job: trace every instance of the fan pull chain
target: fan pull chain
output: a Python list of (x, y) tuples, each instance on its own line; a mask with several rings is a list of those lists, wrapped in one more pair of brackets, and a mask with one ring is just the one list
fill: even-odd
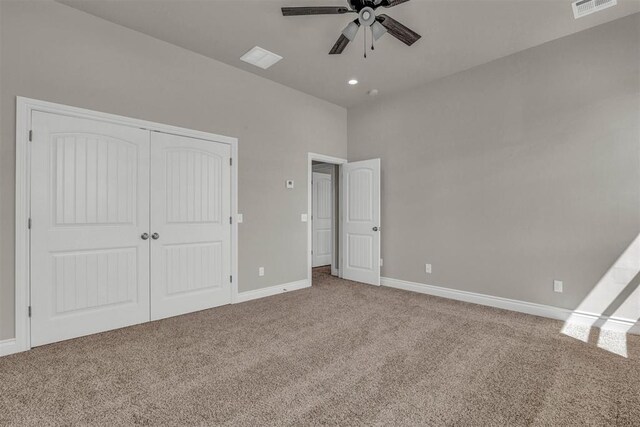
[(373, 33), (373, 29), (374, 28), (370, 27), (371, 28), (372, 36), (371, 49), (372, 51), (375, 50), (374, 44), (375, 38)]
[(367, 32), (366, 31), (366, 26), (364, 29), (364, 56), (365, 60), (367, 58), (366, 49), (367, 49), (366, 36)]

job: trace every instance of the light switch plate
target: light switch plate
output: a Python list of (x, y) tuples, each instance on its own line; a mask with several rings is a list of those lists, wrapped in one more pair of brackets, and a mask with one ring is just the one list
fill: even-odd
[(431, 264), (425, 264), (425, 272), (429, 274), (433, 273), (432, 272), (432, 268)]
[(553, 285), (554, 292), (561, 293), (563, 292), (563, 282), (559, 280), (554, 280)]
[(243, 214), (239, 213), (237, 215), (237, 223), (243, 223)]
[(303, 213), (302, 215), (301, 213), (301, 222), (307, 222), (308, 220), (308, 215)]
[(264, 276), (264, 267), (259, 267), (259, 276)]
[(294, 187), (294, 180), (286, 180), (286, 188), (289, 189), (293, 189)]

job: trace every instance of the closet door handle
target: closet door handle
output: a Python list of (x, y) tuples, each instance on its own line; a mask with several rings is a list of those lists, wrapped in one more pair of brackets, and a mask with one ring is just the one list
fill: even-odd
[(160, 235), (157, 233), (153, 233), (151, 237), (153, 237), (151, 238), (155, 240), (159, 239)]
[(144, 240), (148, 240), (149, 236), (149, 234), (148, 233), (144, 233), (141, 235), (141, 239)]

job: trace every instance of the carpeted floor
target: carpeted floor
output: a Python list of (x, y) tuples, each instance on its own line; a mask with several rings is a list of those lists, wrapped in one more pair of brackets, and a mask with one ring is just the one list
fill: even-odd
[(483, 426), (506, 425), (640, 425), (640, 336), (629, 336), (628, 359), (560, 334), (561, 322), (392, 289), (373, 287), (333, 278), (322, 270), (315, 272), (312, 288), (50, 345), (0, 359), (0, 425), (214, 425), (464, 425)]

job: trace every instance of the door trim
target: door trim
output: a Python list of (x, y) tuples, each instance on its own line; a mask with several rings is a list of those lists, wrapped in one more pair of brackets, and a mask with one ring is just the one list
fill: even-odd
[[(16, 97), (16, 131), (15, 246), (15, 345), (5, 353), (15, 353), (31, 349), (31, 334), (28, 310), (30, 303), (30, 234), (28, 224), (31, 208), (30, 198), (31, 160), (29, 144), (29, 134), (32, 127), (31, 120), (32, 112), (37, 111), (94, 120), (159, 132), (177, 135), (230, 145), (232, 162), (231, 169), (231, 217), (237, 219), (238, 207), (238, 139), (226, 136), (106, 113), (23, 97)], [(233, 278), (231, 285), (231, 303), (239, 302), (238, 293), (238, 222), (233, 220), (231, 226), (231, 270)], [(0, 356), (5, 355), (4, 351)]]
[[(336, 194), (335, 183), (335, 165), (330, 165), (331, 172), (313, 170), (312, 175), (312, 213), (310, 217), (312, 229), (312, 244), (315, 248), (312, 252), (312, 269), (321, 266), (327, 266), (325, 262), (318, 264), (318, 255), (315, 251), (317, 247), (315, 240), (317, 237), (317, 221), (319, 221), (317, 204), (318, 198), (318, 189), (316, 185), (318, 179), (327, 179), (330, 183), (330, 203), (331, 203), (329, 224), (331, 237), (330, 261), (329, 265), (331, 269), (331, 274), (335, 276), (337, 271), (335, 261), (335, 239), (336, 229), (335, 225), (336, 219), (335, 210), (337, 206), (335, 199)], [(322, 258), (326, 258), (325, 254)]]
[[(312, 282), (312, 224), (311, 220), (313, 191), (312, 187), (313, 161), (323, 162), (328, 164), (341, 165), (347, 163), (346, 159), (309, 152), (308, 155), (308, 168), (307, 191), (308, 200), (307, 209), (307, 280), (310, 285)], [(340, 268), (338, 268), (336, 272), (334, 267), (335, 265), (336, 245), (335, 238), (332, 241), (333, 248), (332, 259), (332, 274), (336, 273), (340, 277)], [(337, 219), (333, 214), (332, 232), (335, 233), (335, 225), (337, 224), (341, 228)], [(332, 182), (333, 190), (331, 195), (335, 195), (335, 185), (336, 181), (335, 178)]]

